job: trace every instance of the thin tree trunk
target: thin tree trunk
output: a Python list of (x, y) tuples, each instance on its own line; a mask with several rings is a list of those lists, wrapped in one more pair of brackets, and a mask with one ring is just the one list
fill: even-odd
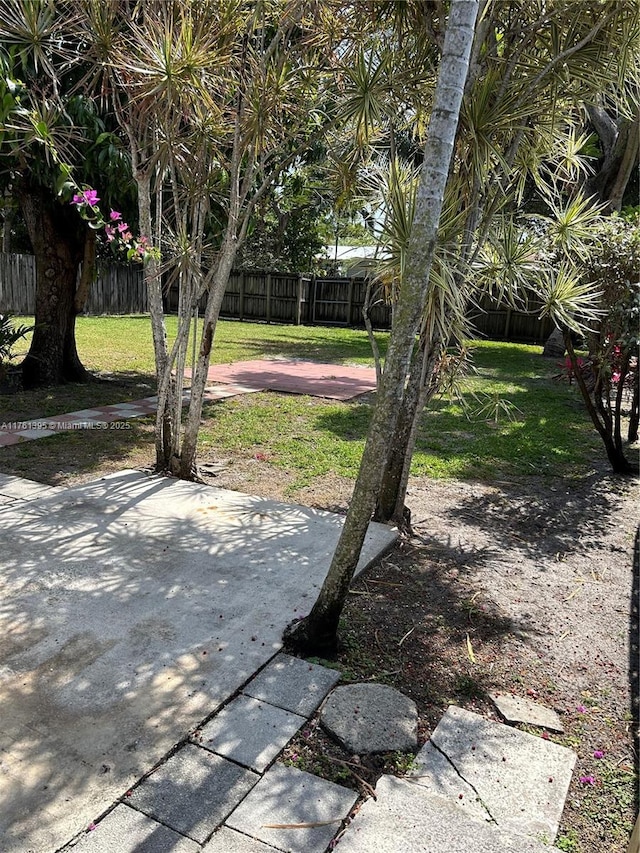
[(348, 514), (326, 578), (317, 600), (308, 616), (290, 626), (285, 633), (287, 640), (295, 647), (308, 652), (331, 653), (336, 650), (339, 621), (379, 492), (391, 433), (395, 429), (399, 408), (402, 404), (411, 357), (423, 313), (445, 187), (450, 166), (478, 8), (477, 0), (452, 0), (422, 168), (416, 199), (415, 215), (409, 245), (405, 279), (400, 290), (384, 371)]
[[(156, 417), (155, 445), (156, 451), (156, 470), (161, 471), (169, 470), (171, 462), (172, 433), (174, 426), (171, 415), (172, 397), (172, 380), (168, 363), (167, 337), (162, 296), (162, 286), (159, 265), (155, 259), (150, 259), (144, 268), (144, 279), (147, 290), (155, 357), (158, 405)], [(133, 170), (138, 189), (138, 205), (140, 228), (143, 235), (148, 236), (152, 234), (151, 201), (151, 179), (149, 171), (143, 171), (137, 167), (137, 158), (133, 157)], [(161, 211), (156, 211), (156, 218), (161, 217)]]
[(608, 410), (602, 402), (602, 389), (600, 381), (596, 381), (595, 389), (591, 394), (586, 385), (583, 374), (579, 366), (569, 331), (567, 329), (564, 333), (565, 345), (569, 356), (577, 384), (590, 417), (603, 442), (608, 459), (614, 473), (625, 475), (636, 475), (639, 471), (639, 466), (629, 462), (624, 453), (622, 447), (617, 445), (613, 435), (613, 420)]

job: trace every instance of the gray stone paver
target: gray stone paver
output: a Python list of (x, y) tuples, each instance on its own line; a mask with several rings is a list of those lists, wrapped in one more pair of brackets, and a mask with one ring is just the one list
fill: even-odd
[[(343, 819), (347, 817), (357, 798), (356, 792), (294, 768), (276, 764), (264, 776), (226, 821), (226, 825), (288, 853), (324, 853), (327, 846), (339, 829)], [(300, 826), (303, 824), (325, 824), (318, 826)], [(294, 825), (289, 828), (275, 828), (283, 825)]]
[(340, 672), (281, 653), (244, 688), (243, 692), (247, 695), (303, 716), (310, 716), (320, 704), (328, 692), (340, 678)]
[(365, 802), (343, 836), (337, 849), (341, 853), (550, 853), (551, 849), (536, 839), (513, 834), (501, 827), (465, 814), (453, 804), (428, 792), (409, 781), (391, 776), (382, 776), (376, 787), (377, 801), (371, 798)]
[(214, 717), (200, 732), (196, 742), (203, 747), (261, 773), (265, 769), (306, 721), (306, 718), (253, 698), (240, 695)]
[(551, 709), (527, 698), (505, 693), (490, 693), (490, 697), (503, 717), (509, 722), (519, 722), (540, 727), (556, 732), (564, 733), (564, 728), (557, 713)]
[(447, 758), (428, 741), (422, 748), (416, 757), (413, 768), (408, 775), (408, 780), (420, 786), (426, 791), (454, 803), (468, 814), (484, 821), (488, 818), (488, 813), (480, 801), (477, 794), (469, 783), (461, 778)]
[(223, 826), (220, 830), (216, 832), (208, 843), (203, 847), (203, 853), (272, 853), (277, 849), (258, 840), (242, 834), (227, 827)]
[(132, 794), (127, 801), (131, 806), (160, 821), (175, 830), (201, 843), (218, 827), (257, 781), (259, 776), (223, 758), (192, 744), (187, 744), (150, 775)]
[(391, 687), (381, 684), (352, 684), (335, 688), (322, 708), (320, 719), (323, 726), (329, 733), (343, 743), (348, 750), (355, 753), (371, 753), (391, 751), (408, 751), (417, 749), (417, 730), (418, 716), (416, 704), (403, 694)]
[(454, 706), (450, 706), (431, 736), (431, 741), (452, 763), (459, 774), (473, 787), (494, 820), (507, 830), (536, 837), (546, 837), (551, 844), (556, 836), (576, 757), (572, 751), (547, 740), (525, 733), (504, 724), (486, 720), (478, 715)]
[(167, 827), (125, 805), (121, 804), (96, 825), (94, 830), (86, 833), (76, 845), (64, 848), (64, 853), (169, 853), (199, 853), (201, 847), (193, 841), (180, 835)]

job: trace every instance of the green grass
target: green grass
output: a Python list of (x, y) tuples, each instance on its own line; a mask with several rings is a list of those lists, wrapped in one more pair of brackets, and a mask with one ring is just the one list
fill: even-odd
[[(422, 417), (412, 469), (414, 474), (435, 477), (491, 480), (536, 474), (578, 475), (588, 470), (600, 445), (574, 388), (551, 378), (558, 366), (540, 356), (540, 347), (485, 341), (474, 347), (474, 370), (464, 382), (464, 404), (446, 399), (435, 399)], [(226, 452), (265, 457), (269, 464), (292, 473), (296, 489), (327, 473), (352, 478), (356, 476), (371, 413), (370, 403), (357, 400), (348, 403), (262, 392), (207, 406), (200, 441), (201, 449), (214, 455)], [(334, 328), (283, 326), (220, 321), (216, 334), (212, 361), (219, 362), (278, 356), (342, 363), (373, 364), (369, 342), (363, 331)], [(144, 317), (107, 317), (78, 319), (77, 339), (80, 356), (89, 369), (128, 381), (126, 399), (146, 395), (145, 384), (153, 381), (153, 355), (149, 319)], [(117, 402), (119, 387), (89, 385), (50, 389), (32, 397), (31, 408), (24, 394), (13, 400), (14, 408), (29, 417), (49, 415), (106, 402)], [(169, 336), (175, 334), (176, 318), (167, 318)], [(384, 352), (388, 335), (379, 334), (379, 344)]]
[[(457, 477), (489, 480), (534, 474), (577, 475), (588, 467), (599, 444), (574, 389), (551, 378), (558, 368), (542, 358), (538, 347), (482, 341), (475, 350), (474, 361), (477, 370), (464, 383), (466, 407), (444, 400), (435, 400), (423, 416), (412, 468), (413, 473), (439, 478)], [(370, 418), (370, 406), (361, 402), (337, 403), (308, 398), (264, 393), (210, 407), (201, 435), (202, 445), (240, 452), (259, 452), (273, 465), (296, 473), (296, 487), (307, 485), (313, 477), (330, 473), (355, 478)], [(473, 394), (506, 399), (518, 409), (517, 420), (499, 416), (497, 423), (473, 416), (473, 410), (482, 407)]]
[[(319, 361), (368, 365), (373, 363), (369, 342), (364, 331), (339, 328), (276, 325), (220, 320), (217, 326), (212, 355), (212, 363), (225, 363), (241, 360), (275, 357), (306, 358)], [(155, 372), (150, 319), (146, 316), (113, 316), (109, 317), (79, 317), (76, 326), (77, 347), (87, 369), (115, 374), (139, 374), (153, 376)], [(169, 316), (166, 321), (169, 340), (173, 340), (177, 331), (177, 317)], [(385, 351), (388, 335), (380, 332), (377, 336), (381, 351)], [(19, 352), (27, 352), (29, 338), (15, 348)], [(34, 318), (16, 318), (18, 322), (32, 323)]]

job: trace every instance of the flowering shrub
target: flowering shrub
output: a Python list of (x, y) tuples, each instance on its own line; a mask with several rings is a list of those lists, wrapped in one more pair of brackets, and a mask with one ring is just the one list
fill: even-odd
[(111, 246), (115, 253), (125, 257), (129, 261), (145, 263), (152, 258), (159, 259), (160, 255), (159, 250), (151, 245), (149, 239), (144, 236), (134, 237), (128, 224), (123, 221), (121, 212), (112, 209), (106, 220), (98, 205), (100, 199), (95, 189), (87, 187), (74, 194), (71, 202), (76, 208), (81, 217), (88, 223), (89, 227), (95, 230), (103, 230), (107, 241)]

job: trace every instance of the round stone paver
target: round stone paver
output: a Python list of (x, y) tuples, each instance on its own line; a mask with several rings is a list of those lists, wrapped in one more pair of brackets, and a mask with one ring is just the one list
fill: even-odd
[(411, 751), (417, 748), (417, 728), (418, 716), (416, 704), (403, 694), (391, 687), (379, 684), (354, 684), (335, 688), (328, 698), (321, 712), (320, 719), (325, 730), (337, 739), (350, 751), (356, 753), (371, 753), (391, 751)]

